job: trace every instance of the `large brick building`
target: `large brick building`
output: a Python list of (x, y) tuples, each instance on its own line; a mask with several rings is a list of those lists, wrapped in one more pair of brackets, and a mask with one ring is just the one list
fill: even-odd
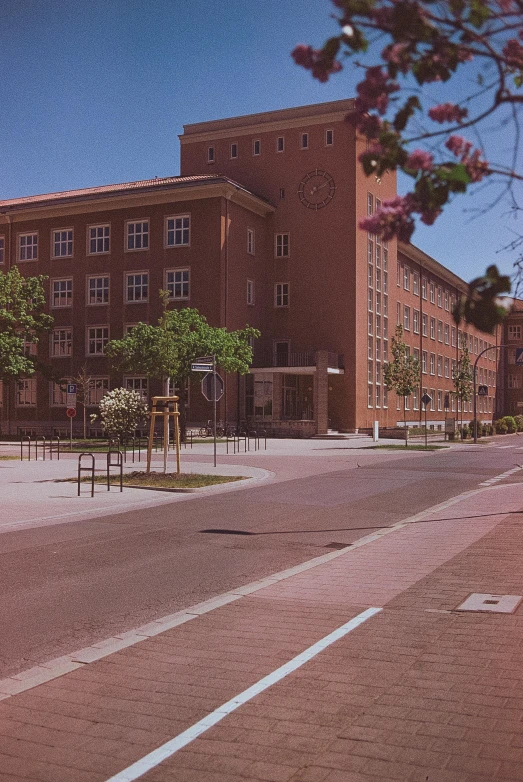
[[(148, 395), (160, 392), (159, 384), (142, 377), (118, 375), (103, 354), (105, 343), (139, 321), (155, 323), (160, 314), (159, 289), (168, 289), (173, 307), (196, 306), (213, 325), (236, 329), (248, 324), (261, 329), (250, 376), (226, 378), (226, 394), (220, 405), (220, 418), (234, 421), (248, 419), (276, 432), (284, 430), (306, 435), (325, 432), (329, 426), (347, 431), (370, 428), (376, 419), (383, 426), (394, 426), (402, 417), (395, 398), (383, 386), (383, 366), (389, 356), (389, 342), (397, 322), (403, 323), (407, 343), (423, 364), (422, 389), (411, 398), (410, 424), (420, 420), (420, 396), (426, 388), (434, 400), (429, 419), (437, 427), (458, 408), (449, 394), (449, 411), (445, 412), (445, 395), (452, 391), (452, 366), (459, 358), (459, 344), (466, 339), (473, 358), (498, 337), (486, 337), (472, 329), (457, 330), (450, 315), (453, 299), (467, 287), (461, 279), (413, 246), (386, 243), (357, 229), (358, 220), (396, 193), (395, 177), (365, 178), (357, 161), (364, 145), (345, 118), (353, 103), (347, 100), (185, 126), (181, 141), (181, 176), (0, 201), (0, 269), (17, 264), (24, 274), (46, 274), (49, 278), (49, 310), (56, 320), (52, 334), (38, 345), (39, 357), (66, 378), (74, 378), (84, 366), (93, 379), (89, 405), (93, 410), (107, 388), (125, 384)], [(59, 386), (38, 375), (3, 387), (2, 431), (65, 429), (65, 396)], [(496, 351), (488, 351), (477, 366), (489, 389), (482, 416), (490, 419), (495, 408)], [(212, 412), (194, 383), (190, 394), (189, 421), (206, 421)], [(463, 413), (471, 419), (471, 404)]]

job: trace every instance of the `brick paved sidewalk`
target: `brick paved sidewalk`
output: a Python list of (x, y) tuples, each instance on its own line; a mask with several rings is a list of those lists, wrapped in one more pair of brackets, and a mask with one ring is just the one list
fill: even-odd
[(105, 782), (137, 761), (192, 726), (370, 606), (384, 609), (272, 686), (258, 694), (142, 777), (147, 782), (237, 782), (256, 779), (277, 782), (364, 782), (390, 780), (425, 782), (475, 782), (479, 780), (523, 780), (523, 668), (519, 665), (523, 625), (523, 605), (512, 614), (455, 611), (471, 592), (523, 595), (522, 527), (523, 487), (515, 484), (472, 493), (384, 534), (377, 534), (327, 562), (257, 590), (238, 592), (229, 603), (167, 631), (0, 702), (0, 781)]

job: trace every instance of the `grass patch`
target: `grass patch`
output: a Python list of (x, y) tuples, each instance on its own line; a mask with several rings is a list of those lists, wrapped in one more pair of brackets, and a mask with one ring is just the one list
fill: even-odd
[[(148, 473), (141, 471), (134, 471), (123, 476), (123, 486), (146, 486), (158, 488), (197, 488), (247, 479), (244, 476), (233, 476), (198, 474), (187, 474), (165, 473), (154, 472)], [(107, 480), (106, 475), (95, 475), (95, 483), (106, 483)], [(111, 478), (111, 485), (119, 485), (119, 477), (112, 473)], [(80, 481), (86, 483), (91, 481), (91, 477), (85, 476)], [(72, 482), (76, 482), (78, 478), (66, 479)]]
[(370, 449), (379, 449), (396, 450), (407, 451), (411, 450), (432, 451), (448, 448), (450, 446), (442, 445), (444, 446), (432, 445), (407, 445), (409, 446), (401, 445), (396, 445), (391, 444), (387, 445), (379, 445), (370, 447)]
[(10, 455), (0, 455), (0, 461), (11, 460), (19, 460), (19, 457)]

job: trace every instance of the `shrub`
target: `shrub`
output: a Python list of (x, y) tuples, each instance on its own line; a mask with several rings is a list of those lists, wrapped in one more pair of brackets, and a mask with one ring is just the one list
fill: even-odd
[[(105, 435), (110, 438), (117, 438), (121, 441), (126, 436), (130, 436), (143, 422), (147, 415), (147, 406), (138, 393), (133, 390), (122, 388), (116, 388), (103, 396), (99, 405), (101, 424)], [(96, 419), (97, 415), (91, 415), (91, 422)]]
[(514, 417), (515, 423), (516, 421), (517, 430), (518, 432), (523, 431), (523, 415), (519, 414)]
[(505, 421), (504, 419), (498, 419), (494, 421), (494, 425), (495, 431), (498, 434), (506, 434), (508, 431), (508, 426)]
[(507, 426), (507, 429), (508, 433), (514, 433), (517, 431), (517, 427), (516, 422), (513, 416), (504, 416), (502, 420), (504, 421)]

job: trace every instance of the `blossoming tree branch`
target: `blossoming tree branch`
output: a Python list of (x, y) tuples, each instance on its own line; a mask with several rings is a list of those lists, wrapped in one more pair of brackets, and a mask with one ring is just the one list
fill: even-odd
[[(523, 176), (516, 170), (519, 134), (518, 118), (523, 99), (523, 0), (448, 0), (441, 2), (426, 0), (333, 0), (340, 32), (318, 49), (300, 43), (292, 53), (295, 62), (307, 69), (322, 83), (341, 70), (347, 58), (371, 52), (374, 62), (352, 61), (363, 70), (353, 110), (348, 119), (369, 143), (359, 159), (366, 174), (379, 177), (388, 171), (400, 170), (413, 180), (411, 191), (382, 203), (376, 212), (360, 221), (361, 228), (389, 239), (395, 237), (406, 242), (410, 241), (417, 219), (432, 226), (449, 199), (487, 178), (502, 179), (509, 191)], [(505, 309), (499, 305), (498, 295), (510, 292), (510, 278), (500, 275), (495, 266), (490, 266), (485, 274), (470, 283), (469, 295), (459, 303), (455, 315), (489, 332), (504, 317)], [(469, 135), (478, 140), (480, 130), (495, 113), (505, 127), (512, 122), (514, 143), (511, 159), (504, 162), (487, 161), (480, 141), (470, 141)], [(461, 72), (468, 76), (471, 87), (468, 95), (460, 102), (438, 102), (435, 96), (442, 84)]]

